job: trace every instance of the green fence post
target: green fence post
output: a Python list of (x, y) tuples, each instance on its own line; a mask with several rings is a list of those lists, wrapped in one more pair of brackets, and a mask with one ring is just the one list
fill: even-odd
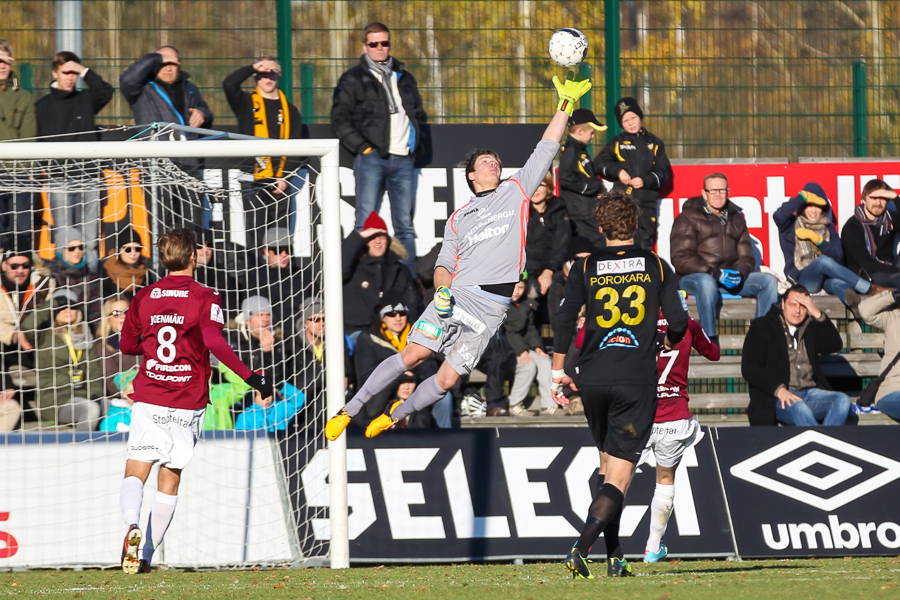
[(614, 109), (615, 103), (620, 96), (620, 19), (619, 0), (605, 0), (604, 4), (605, 20), (605, 63), (606, 79), (605, 83), (606, 95), (606, 107), (607, 139), (611, 139), (621, 131), (615, 118)]
[(29, 63), (22, 63), (16, 66), (18, 66), (19, 83), (21, 87), (30, 93), (33, 93), (33, 66)]
[(293, 101), (292, 33), (291, 0), (277, 0), (276, 7), (277, 47), (278, 59), (282, 67), (282, 76), (279, 82), (279, 87), (289, 101)]
[[(592, 108), (592, 93), (589, 91), (581, 97), (579, 108), (591, 110)], [(579, 74), (584, 77), (590, 79), (592, 70), (590, 65), (586, 62), (579, 63)]]
[(301, 63), (299, 67), (300, 77), (301, 113), (306, 123), (312, 122), (314, 116), (313, 78), (313, 63)]
[(853, 144), (855, 157), (863, 157), (868, 156), (867, 139), (867, 116), (866, 93), (866, 66), (865, 61), (859, 60), (854, 62), (852, 66), (853, 106), (853, 126), (854, 140)]

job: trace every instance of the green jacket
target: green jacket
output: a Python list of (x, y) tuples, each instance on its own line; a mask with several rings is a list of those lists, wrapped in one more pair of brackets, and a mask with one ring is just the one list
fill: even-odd
[(40, 420), (57, 421), (59, 407), (67, 403), (73, 397), (96, 399), (105, 394), (105, 382), (103, 370), (103, 362), (96, 352), (95, 344), (90, 344), (87, 349), (82, 351), (76, 369), (82, 371), (82, 378), (80, 382), (73, 382), (70, 374), (72, 363), (69, 349), (63, 336), (55, 334), (52, 328), (38, 330), (35, 345), (35, 368), (37, 375), (37, 386), (35, 390), (35, 398)]
[(19, 87), (15, 72), (11, 72), (9, 78), (0, 83), (0, 140), (6, 140), (35, 137), (37, 130), (33, 97), (29, 92)]
[(245, 394), (252, 388), (223, 364), (219, 363), (219, 370), (225, 382), (211, 385), (209, 395), (210, 400), (204, 419), (203, 430), (229, 430), (234, 429), (234, 421), (232, 416), (231, 407), (236, 403), (241, 402)]

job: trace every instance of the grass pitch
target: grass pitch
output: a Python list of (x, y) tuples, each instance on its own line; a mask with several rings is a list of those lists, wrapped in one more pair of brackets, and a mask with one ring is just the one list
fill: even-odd
[(626, 579), (605, 578), (605, 564), (593, 565), (597, 580), (573, 580), (560, 564), (541, 563), (518, 566), (506, 564), (480, 564), (361, 567), (338, 571), (326, 569), (191, 572), (165, 569), (144, 575), (125, 576), (121, 571), (56, 571), (0, 572), (0, 598), (82, 599), (127, 600), (192, 598), (200, 600), (321, 599), (489, 599), (556, 600), (609, 598), (614, 599), (692, 600), (759, 599), (777, 598), (821, 600), (854, 598), (889, 599), (900, 598), (900, 558), (844, 558), (731, 562), (713, 561), (673, 561), (654, 565), (634, 564), (637, 577)]

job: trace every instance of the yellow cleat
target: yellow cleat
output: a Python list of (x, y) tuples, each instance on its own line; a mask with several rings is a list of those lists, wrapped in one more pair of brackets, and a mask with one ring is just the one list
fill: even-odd
[(325, 427), (325, 434), (327, 439), (334, 442), (343, 432), (351, 422), (351, 416), (342, 408), (335, 416), (328, 420)]
[(367, 438), (373, 438), (378, 435), (391, 428), (398, 423), (398, 419), (394, 419), (390, 416), (386, 414), (380, 415), (369, 424), (366, 430), (365, 434)]

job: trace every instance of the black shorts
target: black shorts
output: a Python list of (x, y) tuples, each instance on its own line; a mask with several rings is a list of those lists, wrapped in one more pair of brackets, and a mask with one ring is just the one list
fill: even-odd
[(612, 456), (635, 463), (639, 461), (641, 454), (651, 434), (657, 407), (657, 396), (656, 381), (649, 385), (583, 385), (582, 398), (586, 418), (597, 447)]

